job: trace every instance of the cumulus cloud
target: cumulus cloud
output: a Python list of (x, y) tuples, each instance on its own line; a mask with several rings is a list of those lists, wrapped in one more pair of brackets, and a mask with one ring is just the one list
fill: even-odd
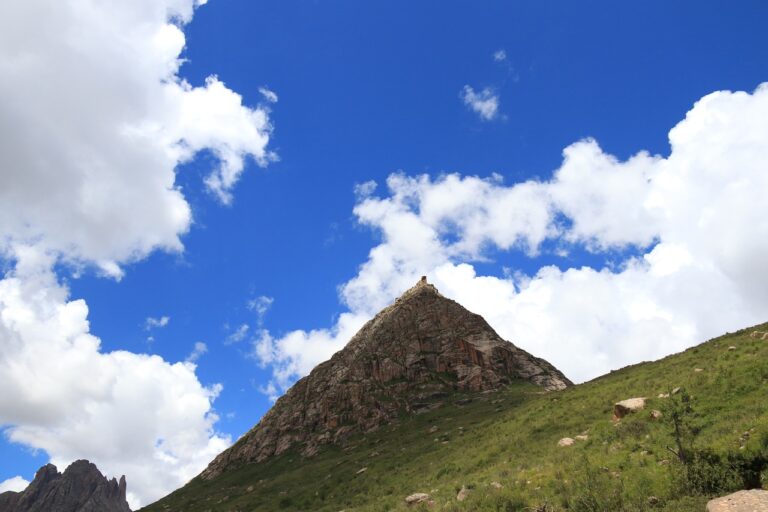
[(0, 494), (8, 491), (19, 492), (23, 491), (28, 486), (30, 482), (20, 476), (15, 476), (0, 483)]
[[(332, 329), (293, 332), (276, 339), (267, 333), (255, 353), (263, 363), (273, 365), (276, 382), (285, 385), (343, 346), (355, 329), (343, 330), (350, 317), (357, 326), (425, 275), (445, 294), (485, 317), (504, 337), (555, 364), (577, 382), (589, 379), (621, 366), (666, 355), (718, 334), (763, 321), (768, 305), (768, 205), (762, 195), (768, 188), (768, 85), (762, 85), (753, 93), (721, 91), (702, 98), (669, 134), (671, 152), (668, 157), (654, 156), (642, 151), (625, 161), (605, 153), (594, 140), (578, 141), (564, 150), (562, 163), (550, 179), (505, 185), (496, 175), (486, 179), (454, 174), (437, 177), (394, 174), (387, 180), (387, 195), (360, 197), (354, 212), (358, 220), (381, 234), (382, 242), (373, 248), (356, 276), (341, 287), (341, 300), (350, 308)], [(473, 264), (478, 261), (488, 262), (489, 249), (517, 253), (533, 259), (545, 249), (561, 255), (577, 245), (614, 264), (569, 267), (569, 260), (563, 260), (560, 267), (544, 266), (530, 276), (514, 270), (480, 276)]]
[(497, 62), (502, 62), (506, 60), (507, 59), (507, 55), (505, 50), (503, 49), (499, 49), (493, 53), (493, 60)]
[(17, 265), (0, 283), (0, 386), (4, 391), (0, 396), (0, 424), (6, 425), (5, 434), (11, 441), (43, 450), (50, 455), (52, 463), (62, 468), (78, 458), (89, 458), (107, 475), (127, 474), (131, 504), (135, 507), (160, 497), (196, 475), (215, 455), (230, 444), (230, 439), (214, 432), (216, 418), (211, 405), (221, 389), (219, 385), (203, 386), (196, 377), (194, 364), (168, 363), (159, 357), (120, 351), (105, 353), (100, 350), (100, 340), (88, 331), (88, 307), (84, 300), (70, 300), (67, 288), (57, 282), (48, 262), (34, 250), (21, 251)]
[(189, 0), (142, 0), (105, 4), (62, 1), (51, 4), (42, 0), (32, 0), (9, 5), (0, 20), (0, 141), (0, 244), (7, 246), (9, 241), (40, 244), (72, 261), (98, 264), (106, 274), (120, 277), (119, 261), (134, 261), (157, 249), (181, 251), (181, 236), (188, 231), (192, 218), (190, 208), (175, 180), (176, 166), (208, 148), (220, 161), (205, 180), (212, 193), (224, 202), (231, 201), (231, 192), (249, 158), (264, 166), (274, 157), (267, 148), (272, 128), (266, 110), (244, 106), (241, 96), (226, 87), (220, 79), (210, 76), (203, 85), (193, 86), (177, 76), (185, 41), (181, 27), (192, 19), (194, 7), (204, 2)]
[(465, 85), (460, 94), (460, 97), (466, 106), (475, 113), (484, 121), (491, 121), (497, 117), (500, 102), (498, 94), (491, 88), (487, 87), (477, 92), (470, 85)]
[[(232, 201), (232, 192), (249, 159), (262, 166), (277, 158), (267, 148), (272, 130), (267, 109), (245, 105), (243, 98), (215, 76), (196, 86), (178, 76), (185, 40), (183, 29), (204, 0), (140, 0), (103, 3), (31, 0), (7, 6), (0, 18), (0, 178), (0, 254), (8, 268), (0, 283), (0, 424), (10, 440), (47, 453), (55, 465), (64, 467), (77, 458), (88, 458), (107, 474), (128, 476), (130, 502), (134, 508), (162, 496), (190, 479), (231, 441), (214, 430), (217, 417), (211, 405), (222, 387), (200, 384), (192, 362), (170, 363), (159, 357), (122, 351), (102, 352), (99, 338), (89, 331), (87, 302), (71, 297), (52, 269), (60, 262), (77, 269), (95, 267), (105, 275), (120, 278), (125, 264), (139, 260), (156, 250), (182, 251), (182, 240), (192, 221), (192, 211), (175, 179), (180, 165), (191, 160), (202, 150), (209, 150), (218, 160), (205, 179), (205, 186), (222, 204)], [(147, 319), (147, 328), (164, 327), (169, 317)]]

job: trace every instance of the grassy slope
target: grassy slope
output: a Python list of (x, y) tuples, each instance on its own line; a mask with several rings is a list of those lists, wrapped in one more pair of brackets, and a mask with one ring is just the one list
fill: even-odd
[[(404, 497), (415, 492), (429, 492), (437, 504), (432, 510), (535, 510), (547, 503), (547, 510), (566, 510), (584, 492), (618, 493), (624, 510), (649, 510), (648, 496), (660, 498), (653, 510), (682, 511), (703, 510), (706, 497), (680, 498), (673, 488), (674, 456), (665, 449), (672, 444), (667, 423), (649, 420), (649, 410), (660, 408), (665, 399), (654, 398), (660, 393), (681, 385), (692, 395), (701, 431), (695, 443), (722, 452), (740, 450), (740, 436), (749, 429), (754, 429), (742, 452), (752, 450), (768, 433), (768, 342), (749, 338), (752, 330), (768, 330), (768, 323), (715, 339), (659, 361), (632, 366), (561, 392), (542, 394), (538, 388), (522, 383), (493, 394), (475, 395), (470, 403), (462, 406), (452, 404), (422, 415), (403, 417), (399, 424), (353, 439), (347, 448), (329, 447), (310, 460), (289, 453), (263, 464), (248, 465), (209, 482), (196, 479), (144, 511), (271, 511), (282, 510), (353, 511), (405, 510)], [(613, 402), (636, 396), (651, 397), (645, 410), (614, 424), (611, 420)], [(589, 439), (567, 448), (557, 447), (557, 440), (587, 432)], [(455, 495), (463, 485), (470, 489), (469, 499), (458, 503)], [(440, 428), (434, 435), (426, 432), (433, 426)], [(501, 490), (489, 485), (499, 481)]]

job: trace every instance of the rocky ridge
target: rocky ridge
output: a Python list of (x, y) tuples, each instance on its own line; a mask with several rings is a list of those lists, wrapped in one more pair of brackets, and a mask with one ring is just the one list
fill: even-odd
[(200, 476), (205, 479), (212, 479), (230, 468), (253, 462), (260, 462), (298, 446), (304, 456), (312, 456), (322, 444), (342, 442), (353, 433), (368, 432), (394, 420), (403, 412), (416, 413), (438, 407), (455, 391), (479, 391), (494, 390), (517, 380), (527, 380), (547, 390), (559, 390), (571, 385), (570, 381), (552, 365), (502, 339), (481, 316), (470, 312), (454, 301), (443, 296), (423, 277), (420, 282), (365, 324), (343, 349), (296, 383), (272, 408), (253, 429), (215, 459)]
[(101, 474), (95, 465), (85, 460), (80, 460), (71, 464), (63, 473), (59, 473), (54, 465), (48, 464), (37, 471), (34, 479), (23, 492), (10, 491), (0, 494), (0, 512), (131, 512), (126, 499), (126, 483), (124, 475), (120, 478), (119, 482), (115, 479), (109, 480)]

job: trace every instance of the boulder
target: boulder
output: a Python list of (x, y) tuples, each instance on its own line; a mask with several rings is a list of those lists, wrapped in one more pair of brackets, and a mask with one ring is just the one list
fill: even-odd
[(768, 491), (756, 489), (744, 490), (718, 498), (709, 501), (706, 508), (706, 512), (756, 512), (768, 510)]
[(567, 437), (560, 439), (557, 444), (560, 447), (565, 447), (572, 446), (575, 442), (576, 441), (572, 438)]
[(408, 496), (404, 500), (407, 505), (414, 505), (427, 502), (430, 500), (430, 495), (426, 493), (415, 493)]
[(621, 401), (614, 404), (614, 419), (620, 419), (630, 414), (638, 411), (644, 409), (646, 399), (643, 397), (635, 397), (637, 398), (632, 398)]

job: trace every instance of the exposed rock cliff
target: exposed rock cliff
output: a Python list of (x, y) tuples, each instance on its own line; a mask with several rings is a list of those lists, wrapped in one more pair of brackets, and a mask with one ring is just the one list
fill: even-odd
[(420, 282), (365, 324), (343, 349), (296, 383), (273, 407), (258, 424), (233, 446), (218, 456), (200, 476), (207, 479), (215, 477), (230, 467), (264, 460), (297, 445), (305, 456), (315, 454), (319, 445), (340, 441), (351, 433), (370, 431), (395, 418), (401, 411), (416, 412), (437, 406), (449, 393), (457, 390), (474, 391), (496, 389), (515, 380), (525, 379), (549, 390), (563, 389), (572, 383), (548, 362), (535, 357), (501, 338), (483, 318), (442, 295), (423, 277)]
[(70, 465), (63, 474), (59, 473), (56, 467), (50, 464), (42, 467), (37, 473), (34, 479), (23, 492), (7, 492), (0, 494), (0, 512), (130, 512), (126, 497), (126, 483), (124, 475), (119, 482), (115, 479), (109, 480), (101, 474), (95, 465), (85, 460), (79, 460)]

